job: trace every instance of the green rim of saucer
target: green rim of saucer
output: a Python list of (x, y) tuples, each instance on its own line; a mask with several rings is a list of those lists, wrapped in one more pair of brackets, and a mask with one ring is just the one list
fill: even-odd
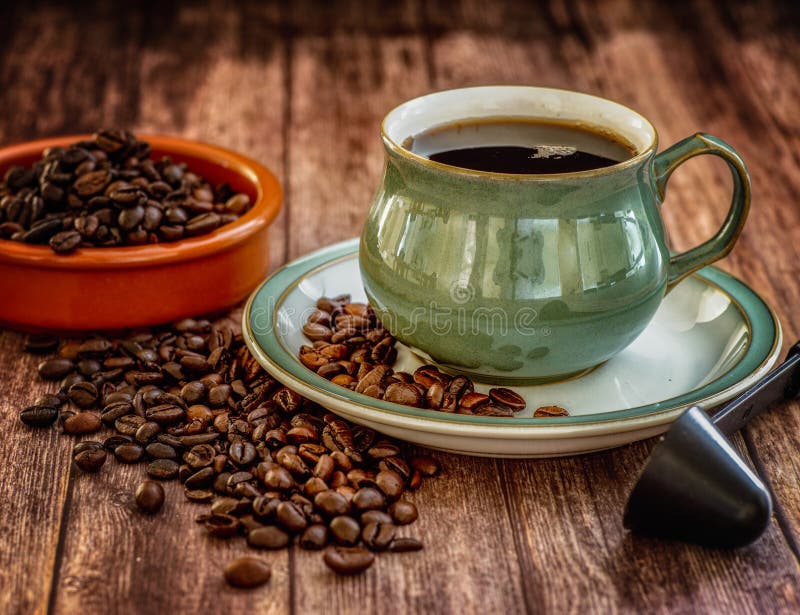
[(744, 355), (733, 368), (710, 383), (679, 396), (651, 404), (630, 408), (577, 416), (545, 418), (506, 418), (459, 415), (409, 407), (380, 400), (340, 387), (307, 369), (285, 348), (276, 335), (274, 326), (262, 326), (266, 323), (272, 324), (288, 289), (293, 288), (310, 274), (347, 258), (358, 258), (358, 239), (353, 239), (324, 248), (292, 262), (279, 269), (251, 294), (243, 312), (243, 335), (246, 343), (259, 362), (274, 375), (276, 371), (314, 387), (330, 396), (373, 411), (382, 411), (397, 415), (463, 424), (480, 424), (496, 426), (559, 426), (608, 422), (643, 417), (693, 404), (702, 404), (704, 400), (718, 395), (763, 367), (780, 351), (781, 333), (777, 317), (768, 305), (747, 285), (730, 275), (714, 267), (706, 267), (694, 275), (725, 292), (739, 308), (748, 324), (751, 335)]

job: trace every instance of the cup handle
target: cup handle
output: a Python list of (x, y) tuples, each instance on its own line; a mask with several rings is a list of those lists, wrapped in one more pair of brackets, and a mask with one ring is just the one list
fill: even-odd
[(718, 138), (704, 133), (698, 133), (679, 142), (655, 156), (653, 166), (653, 176), (660, 203), (665, 199), (667, 181), (674, 170), (682, 163), (696, 156), (706, 154), (718, 156), (726, 162), (731, 171), (733, 183), (733, 194), (729, 211), (723, 224), (714, 236), (702, 244), (682, 253), (670, 256), (666, 293), (673, 289), (682, 279), (701, 268), (726, 256), (731, 250), (742, 230), (750, 207), (751, 195), (751, 188), (749, 176), (743, 160), (733, 148)]

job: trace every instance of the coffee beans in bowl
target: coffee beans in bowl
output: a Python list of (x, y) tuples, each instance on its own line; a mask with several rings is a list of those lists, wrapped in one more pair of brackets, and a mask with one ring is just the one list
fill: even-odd
[[(11, 328), (78, 332), (125, 329), (172, 322), (196, 313), (219, 313), (242, 301), (269, 270), (269, 226), (281, 207), (282, 191), (277, 178), (259, 162), (222, 147), (176, 137), (156, 136), (137, 137), (127, 131), (101, 131), (93, 135), (51, 138), (0, 147), (0, 292), (0, 323)], [(44, 353), (48, 347), (35, 338), (30, 346)]]
[(234, 191), (226, 182), (213, 186), (184, 163), (174, 161), (168, 156), (152, 159), (150, 144), (128, 131), (100, 130), (89, 139), (43, 150), (41, 159), (28, 166), (15, 165), (8, 168), (0, 185), (0, 238), (34, 244), (48, 245), (56, 253), (67, 254), (79, 247), (106, 247), (171, 242), (208, 233), (223, 225), (234, 221), (249, 210), (251, 203), (249, 195)]

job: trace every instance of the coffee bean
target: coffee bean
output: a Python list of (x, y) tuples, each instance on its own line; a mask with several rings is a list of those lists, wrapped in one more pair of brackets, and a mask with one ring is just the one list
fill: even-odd
[(391, 470), (381, 470), (376, 476), (376, 484), (381, 491), (391, 500), (395, 500), (403, 493), (404, 487), (404, 483), (403, 479), (398, 473)]
[(209, 404), (213, 407), (221, 407), (227, 404), (231, 396), (232, 389), (231, 389), (230, 385), (225, 384), (221, 384), (211, 388), (208, 392), (208, 396)]
[(473, 411), (473, 414), (480, 416), (488, 416), (506, 418), (513, 417), (513, 410), (507, 406), (493, 402), (481, 405)]
[(208, 433), (201, 433), (190, 435), (180, 436), (180, 444), (185, 447), (191, 447), (200, 444), (205, 444), (217, 440), (220, 434), (215, 432), (210, 432)]
[(255, 459), (257, 454), (255, 446), (251, 442), (243, 440), (237, 440), (230, 445), (228, 452), (229, 457), (232, 462), (238, 466), (246, 466), (251, 464)]
[(208, 487), (212, 484), (215, 477), (215, 473), (212, 467), (206, 467), (192, 473), (184, 482), (185, 486), (191, 489), (196, 489)]
[(83, 411), (85, 412), (79, 412), (65, 419), (63, 423), (63, 428), (64, 432), (72, 435), (93, 433), (99, 430), (102, 425), (100, 417), (96, 413)]
[(50, 405), (33, 405), (23, 409), (20, 413), (20, 420), (30, 427), (40, 428), (52, 425), (58, 417), (58, 408)]
[(256, 511), (255, 506), (255, 502), (251, 503), (248, 499), (239, 499), (227, 497), (217, 497), (211, 507), (211, 513), (226, 514), (238, 516), (244, 513), (252, 507), (254, 512)]
[(388, 511), (395, 523), (399, 525), (405, 525), (414, 522), (418, 516), (418, 512), (416, 506), (410, 501), (401, 499), (390, 505)]
[(379, 469), (384, 470), (390, 470), (395, 472), (401, 476), (404, 480), (408, 480), (411, 474), (411, 470), (405, 460), (399, 456), (390, 456), (392, 457), (387, 457), (381, 460), (379, 464)]
[(332, 537), (338, 544), (345, 545), (355, 545), (358, 541), (361, 529), (357, 521), (352, 517), (344, 515), (340, 515), (335, 517), (330, 521), (329, 528)]
[(250, 199), (246, 194), (238, 193), (228, 199), (225, 203), (225, 211), (234, 214), (240, 215), (246, 211), (250, 204)]
[(303, 327), (303, 332), (310, 340), (315, 341), (321, 340), (324, 341), (330, 341), (332, 334), (332, 330), (323, 324), (312, 322), (308, 322)]
[[(156, 422), (144, 422), (137, 430), (134, 437), (136, 442), (144, 446), (148, 444), (151, 440), (157, 436), (161, 430), (161, 428)], [(169, 448), (174, 452), (174, 447)], [(162, 446), (168, 446), (167, 444)]]
[(303, 493), (307, 496), (313, 498), (319, 493), (329, 490), (328, 485), (321, 479), (317, 477), (311, 477), (303, 486)]
[(204, 400), (208, 389), (202, 381), (191, 381), (184, 385), (180, 393), (181, 397), (185, 400), (187, 404), (196, 404)]
[(324, 548), (328, 540), (328, 528), (322, 524), (314, 524), (308, 526), (303, 532), (298, 542), (300, 547), (307, 550), (320, 550)]
[(415, 469), (420, 471), (424, 476), (431, 477), (437, 475), (440, 470), (440, 464), (435, 458), (425, 455), (419, 455), (411, 458), (411, 466)]
[(83, 198), (90, 197), (100, 193), (110, 181), (111, 177), (110, 173), (104, 169), (83, 174), (75, 182), (73, 187), (78, 195)]
[(103, 446), (106, 450), (113, 453), (117, 447), (123, 444), (132, 443), (131, 437), (118, 434), (109, 437), (104, 441)]
[(224, 576), (226, 580), (231, 586), (239, 588), (253, 588), (263, 585), (269, 581), (271, 576), (271, 568), (269, 564), (258, 558), (247, 556), (243, 556), (227, 563), (224, 569)]
[(184, 411), (180, 406), (169, 404), (163, 404), (146, 409), (145, 414), (146, 419), (162, 425), (174, 423), (184, 418)]
[(490, 397), (484, 394), (475, 392), (469, 392), (462, 396), (459, 402), (459, 407), (468, 411), (473, 412), (479, 407), (486, 404), (490, 401)]
[(420, 406), (423, 399), (423, 394), (413, 384), (403, 383), (395, 383), (388, 386), (385, 391), (383, 399), (390, 402), (415, 407)]
[(55, 351), (58, 347), (58, 338), (48, 334), (30, 334), (25, 341), (24, 350), (29, 353), (36, 354), (47, 354)]
[(166, 444), (159, 442), (155, 442), (148, 444), (145, 448), (145, 452), (151, 457), (155, 459), (169, 459), (173, 460), (177, 459), (177, 453), (174, 448)]
[(275, 466), (266, 472), (263, 481), (267, 488), (281, 491), (290, 489), (294, 484), (294, 480), (290, 472), (281, 466)]
[(364, 487), (359, 489), (355, 494), (352, 501), (352, 505), (355, 511), (360, 513), (367, 510), (382, 509), (385, 505), (385, 496), (377, 489), (370, 487)]
[(32, 405), (37, 406), (47, 406), (57, 408), (61, 407), (65, 401), (65, 396), (53, 394), (46, 393), (36, 398), (36, 399)]
[(67, 254), (74, 251), (80, 244), (82, 240), (81, 234), (74, 230), (58, 232), (50, 238), (49, 243), (50, 246), (53, 251), (59, 254)]
[(107, 454), (100, 443), (93, 443), (98, 446), (83, 450), (74, 450), (74, 455), (73, 459), (76, 466), (83, 471), (89, 473), (93, 473), (99, 471), (105, 462)]
[(151, 480), (143, 480), (137, 487), (135, 494), (135, 501), (140, 510), (147, 514), (154, 514), (160, 510), (165, 500), (165, 493), (162, 485), (155, 481)]
[[(218, 538), (229, 538), (235, 536), (238, 532), (240, 525), (239, 520), (233, 516), (225, 514), (211, 514), (204, 522), (204, 527), (211, 536)], [(250, 540), (250, 535), (248, 535), (248, 543)]]
[(185, 226), (185, 231), (188, 236), (193, 236), (208, 233), (217, 228), (222, 222), (220, 216), (213, 212), (202, 214), (191, 219)]
[(367, 454), (374, 459), (384, 459), (384, 458), (397, 456), (401, 453), (399, 447), (392, 443), (385, 440), (381, 440), (367, 450)]
[(370, 550), (377, 551), (381, 551), (387, 549), (395, 536), (395, 526), (390, 523), (376, 523), (372, 522), (364, 526), (361, 536), (364, 543)]
[(380, 510), (369, 510), (361, 514), (360, 519), (362, 526), (371, 523), (376, 523), (389, 524), (393, 523), (392, 517), (386, 513)]
[(308, 523), (304, 514), (300, 506), (295, 503), (284, 501), (279, 504), (276, 511), (276, 520), (284, 529), (290, 532), (298, 532), (306, 528)]
[(149, 477), (161, 480), (168, 480), (177, 477), (179, 466), (174, 460), (168, 459), (157, 459), (148, 464), (146, 471)]
[(328, 490), (318, 493), (314, 498), (314, 503), (323, 515), (330, 518), (347, 514), (350, 508), (349, 503), (345, 497), (339, 493), (333, 490)]
[(123, 416), (122, 416), (114, 421), (114, 426), (117, 431), (123, 435), (134, 436), (141, 425), (147, 422), (145, 418), (134, 414), (128, 414)]
[(264, 526), (248, 533), (247, 537), (247, 541), (249, 545), (256, 548), (271, 549), (280, 549), (288, 545), (290, 540), (290, 535), (283, 530), (275, 526)]
[(82, 408), (87, 408), (97, 403), (98, 393), (96, 386), (90, 382), (78, 382), (70, 387), (68, 391), (68, 395), (71, 401), (76, 405)]
[(138, 444), (130, 442), (116, 446), (113, 450), (116, 459), (123, 463), (136, 463), (142, 460), (144, 456), (144, 448)]
[(509, 407), (515, 411), (519, 411), (525, 409), (526, 405), (525, 399), (515, 392), (507, 388), (491, 388), (488, 395), (496, 402)]
[(215, 497), (213, 491), (204, 489), (192, 489), (184, 488), (184, 494), (187, 499), (193, 502), (202, 503), (211, 502)]
[(101, 371), (102, 367), (99, 361), (92, 359), (84, 359), (79, 361), (76, 366), (79, 373), (85, 377), (88, 378)]
[(557, 406), (545, 406), (535, 409), (533, 416), (536, 418), (543, 418), (556, 417), (569, 416), (569, 412), (565, 409), (561, 407)]
[(72, 372), (76, 368), (71, 360), (64, 358), (53, 358), (41, 362), (38, 366), (38, 372), (41, 377), (46, 380), (57, 380)]
[(374, 561), (374, 554), (366, 549), (359, 547), (328, 546), (324, 551), (323, 560), (328, 567), (339, 575), (349, 575), (358, 574), (368, 569)]
[(200, 444), (194, 446), (183, 455), (183, 460), (191, 467), (197, 469), (207, 467), (212, 465), (216, 452), (213, 446), (209, 444)]
[(435, 366), (429, 365), (424, 365), (415, 370), (413, 376), (414, 382), (418, 383), (427, 389), (437, 383), (442, 384), (447, 381), (447, 377), (438, 370)]
[(389, 546), (388, 551), (396, 553), (418, 551), (423, 548), (423, 544), (417, 539), (409, 537), (400, 537), (394, 539)]

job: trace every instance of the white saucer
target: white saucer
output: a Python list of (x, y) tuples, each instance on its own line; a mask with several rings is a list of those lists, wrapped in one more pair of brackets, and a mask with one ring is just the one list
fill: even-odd
[[(365, 301), (358, 265), (358, 241), (352, 240), (322, 249), (281, 268), (251, 295), (243, 314), (243, 331), (247, 345), (266, 370), (284, 384), (343, 417), (395, 437), (436, 449), (466, 454), (505, 457), (541, 457), (576, 454), (610, 448), (660, 434), (686, 408), (694, 404), (709, 408), (728, 400), (760, 379), (777, 361), (781, 344), (781, 327), (773, 311), (754, 291), (737, 279), (711, 266), (682, 282), (665, 299), (651, 324), (633, 344), (608, 362), (579, 378), (541, 386), (512, 387), (525, 397), (529, 407), (512, 418), (470, 416), (417, 409), (378, 400), (344, 389), (306, 369), (297, 359), (298, 347), (308, 343), (301, 331), (305, 318), (319, 297), (350, 293), (355, 301)], [(569, 418), (532, 418), (533, 410), (543, 405), (558, 405), (570, 410)], [(412, 371), (423, 362), (400, 343), (397, 369)], [(476, 390), (488, 390), (489, 386), (477, 385)]]

